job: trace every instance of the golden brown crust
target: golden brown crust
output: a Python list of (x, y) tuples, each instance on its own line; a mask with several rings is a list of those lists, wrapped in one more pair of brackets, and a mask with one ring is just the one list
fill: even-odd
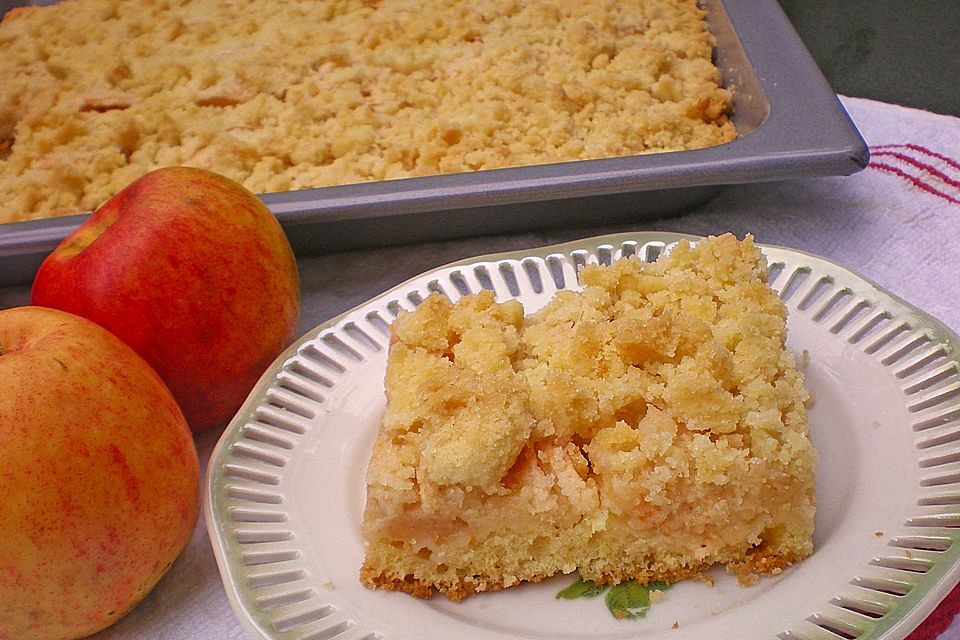
[[(421, 599), (428, 599), (439, 593), (452, 601), (458, 602), (471, 595), (478, 593), (502, 590), (515, 584), (509, 584), (502, 579), (490, 578), (485, 577), (483, 582), (467, 577), (458, 584), (453, 586), (441, 585), (419, 580), (409, 575), (399, 578), (387, 575), (372, 568), (364, 565), (360, 573), (361, 583), (370, 588), (404, 592)], [(551, 576), (533, 575), (524, 581), (537, 583)]]
[(758, 575), (778, 575), (794, 564), (801, 561), (810, 555), (810, 551), (795, 551), (793, 552), (786, 552), (775, 556), (759, 554), (749, 554), (742, 562), (731, 562), (726, 565), (727, 571), (736, 576), (741, 583), (752, 582), (751, 576)]
[[(482, 589), (476, 580), (468, 578), (461, 583), (452, 587), (419, 580), (409, 575), (399, 578), (389, 575), (365, 564), (361, 569), (360, 582), (369, 588), (404, 592), (421, 599), (428, 599), (438, 594), (456, 602), (476, 593), (502, 590), (516, 583), (507, 584), (503, 579), (485, 577)], [(591, 577), (591, 581), (597, 584), (617, 584), (631, 579), (642, 585), (655, 582), (670, 584), (690, 579), (703, 579), (703, 573), (713, 567), (715, 563), (704, 563), (698, 566), (685, 567), (679, 570), (651, 571), (646, 568), (634, 571), (624, 570)], [(727, 564), (727, 570), (736, 576), (739, 582), (745, 586), (753, 585), (758, 575), (779, 575), (783, 570), (804, 559), (804, 555), (798, 553), (780, 557), (765, 557), (756, 562), (750, 556), (746, 562)], [(547, 575), (532, 575), (525, 582), (538, 582), (553, 576)]]
[[(410, 576), (402, 578), (387, 577), (383, 572), (379, 572), (374, 568), (365, 565), (361, 568), (360, 577), (361, 583), (370, 588), (404, 592), (418, 598), (425, 599), (432, 597), (437, 590), (433, 584), (421, 582)], [(467, 593), (458, 597), (447, 596), (454, 600), (461, 600)]]

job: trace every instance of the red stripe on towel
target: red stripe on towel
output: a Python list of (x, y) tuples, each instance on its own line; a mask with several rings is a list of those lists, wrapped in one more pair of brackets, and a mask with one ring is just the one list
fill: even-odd
[(906, 640), (936, 640), (953, 622), (955, 617), (960, 610), (960, 585), (956, 585), (952, 590), (929, 616), (908, 636)]
[(953, 204), (960, 205), (960, 200), (951, 196), (928, 184), (920, 178), (888, 164), (871, 162), (868, 167), (894, 174), (908, 181), (918, 188), (943, 199)]
[(906, 154), (893, 151), (877, 151), (872, 154), (873, 157), (882, 156), (888, 156), (898, 159), (924, 171), (929, 174), (941, 180), (947, 184), (954, 187), (960, 188), (960, 180), (953, 179), (931, 165), (920, 161)]
[(922, 146), (910, 143), (905, 144), (896, 144), (876, 145), (871, 147), (871, 150), (896, 149), (909, 149), (928, 156), (939, 159), (954, 168), (960, 170), (960, 162), (952, 158), (934, 151)]

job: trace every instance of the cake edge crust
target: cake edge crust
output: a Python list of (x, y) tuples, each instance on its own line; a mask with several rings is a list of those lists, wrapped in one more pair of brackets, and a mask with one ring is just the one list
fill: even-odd
[[(526, 582), (537, 583), (563, 573), (542, 574), (526, 577), (521, 581), (513, 580), (507, 585), (503, 578), (485, 577), (481, 582), (469, 577), (462, 579), (458, 585), (448, 588), (407, 575), (402, 577), (392, 576), (386, 571), (369, 566), (365, 562), (360, 571), (360, 582), (368, 588), (403, 592), (421, 599), (428, 599), (439, 593), (452, 601), (458, 602), (471, 595), (483, 592), (499, 591)], [(770, 555), (759, 553), (748, 555), (743, 559), (726, 563), (727, 571), (735, 576), (741, 585), (749, 586), (755, 583), (759, 575), (775, 576), (810, 555), (810, 551), (793, 550), (782, 554)], [(629, 580), (637, 580), (643, 584), (654, 582), (674, 583), (690, 579), (703, 580), (711, 584), (713, 580), (705, 576), (703, 572), (723, 563), (713, 562), (704, 563), (669, 571), (641, 570), (647, 577), (638, 579), (637, 572), (609, 572), (597, 577), (592, 577), (592, 581), (598, 584), (616, 584)]]

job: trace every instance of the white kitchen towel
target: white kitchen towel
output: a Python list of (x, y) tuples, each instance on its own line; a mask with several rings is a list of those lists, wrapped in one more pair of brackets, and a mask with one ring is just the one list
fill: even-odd
[[(853, 269), (960, 331), (960, 119), (856, 98), (843, 98), (844, 104), (874, 153), (869, 168), (854, 176), (732, 186), (699, 209), (677, 218), (639, 222), (631, 227), (553, 230), (516, 236), (480, 238), (432, 244), (361, 251), (300, 259), (304, 302), (303, 331), (424, 270), (467, 256), (531, 247), (614, 231), (660, 229), (703, 235), (732, 231), (739, 235), (751, 233), (762, 243), (778, 244), (821, 255)], [(154, 591), (137, 608), (111, 628), (94, 637), (98, 640), (229, 640), (249, 637), (234, 617), (222, 587), (202, 520), (186, 551)], [(204, 464), (217, 437), (208, 433), (197, 440)], [(960, 638), (960, 628), (955, 622), (941, 637)]]

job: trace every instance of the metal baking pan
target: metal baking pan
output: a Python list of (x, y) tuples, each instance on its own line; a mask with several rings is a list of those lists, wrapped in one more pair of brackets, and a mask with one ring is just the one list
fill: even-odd
[[(702, 149), (404, 179), (265, 194), (261, 196), (283, 225), (297, 253), (304, 253), (565, 226), (583, 226), (619, 223), (686, 210), (714, 195), (726, 185), (816, 176), (849, 175), (867, 166), (868, 148), (775, 0), (701, 0), (717, 41), (716, 62), (735, 97), (732, 116), (740, 137), (730, 143)], [(0, 225), (0, 285), (28, 282), (44, 257), (89, 214)], [(0, 0), (0, 12), (30, 2)]]

